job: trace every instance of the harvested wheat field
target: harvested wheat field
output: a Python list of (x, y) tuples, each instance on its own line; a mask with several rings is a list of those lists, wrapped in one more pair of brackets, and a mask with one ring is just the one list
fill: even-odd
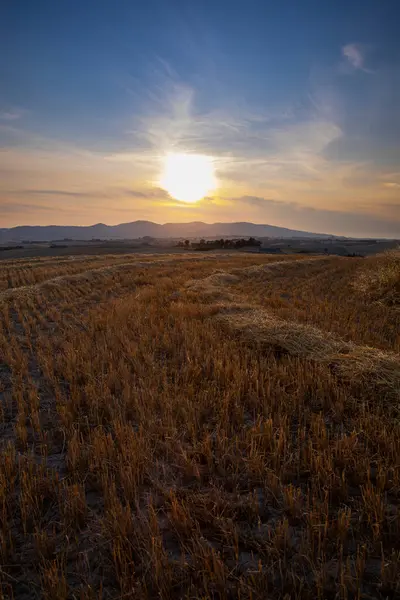
[(400, 254), (394, 252), (365, 259), (244, 254), (189, 253), (178, 255), (119, 255), (3, 261), (0, 269), (0, 598), (61, 600), (66, 599), (301, 599), (400, 598)]

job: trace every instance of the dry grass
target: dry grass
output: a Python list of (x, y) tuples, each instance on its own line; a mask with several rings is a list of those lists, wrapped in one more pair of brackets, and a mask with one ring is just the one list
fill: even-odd
[(268, 347), (273, 347), (278, 354), (284, 352), (293, 356), (297, 356), (324, 363), (335, 369), (341, 375), (353, 380), (362, 380), (365, 385), (369, 384), (378, 386), (385, 392), (400, 400), (400, 356), (395, 353), (390, 353), (368, 347), (358, 346), (352, 343), (341, 340), (335, 336), (314, 327), (278, 319), (264, 310), (233, 304), (231, 308), (224, 306), (219, 318), (230, 330), (239, 332), (243, 338), (253, 345)]
[[(234, 288), (234, 293), (259, 308), (263, 308), (284, 320), (315, 326), (321, 330), (336, 334), (343, 340), (391, 351), (400, 352), (400, 313), (394, 300), (400, 283), (400, 271), (397, 254), (393, 252), (380, 256), (363, 259), (323, 258), (310, 259), (287, 264), (278, 262), (274, 265), (258, 266), (241, 273), (239, 282)], [(360, 282), (373, 281), (375, 270), (381, 273), (383, 263), (390, 272), (391, 278), (387, 277), (385, 292), (380, 291), (377, 298), (375, 293), (377, 288), (372, 286), (367, 294), (365, 288), (360, 289)], [(229, 286), (224, 286), (226, 291), (230, 291)]]
[[(395, 598), (399, 596), (400, 540), (399, 332), (397, 306), (371, 299), (354, 284), (384, 259), (285, 259), (243, 254), (200, 257), (188, 254), (181, 257), (107, 257), (75, 259), (73, 273), (65, 260), (56, 266), (49, 261), (3, 262), (0, 277), (16, 283), (0, 300), (0, 597), (22, 599), (103, 598), (278, 599)], [(37, 271), (29, 280), (20, 269)]]
[(365, 294), (371, 299), (390, 306), (391, 305), (400, 307), (400, 249), (396, 250), (388, 251), (368, 260), (366, 267), (360, 271), (354, 282), (355, 289)]

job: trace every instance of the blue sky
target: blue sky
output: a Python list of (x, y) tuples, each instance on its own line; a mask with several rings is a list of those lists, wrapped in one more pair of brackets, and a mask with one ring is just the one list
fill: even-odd
[[(300, 1), (150, 0), (146, 2), (74, 0), (43, 1), (12, 0), (2, 11), (0, 26), (0, 227), (21, 224), (88, 224), (100, 221), (110, 223), (147, 218), (160, 222), (197, 220), (214, 221), (246, 220), (349, 235), (400, 236), (400, 40), (398, 34), (400, 6), (396, 1)], [(214, 160), (218, 185), (205, 199), (191, 205), (175, 201), (158, 185), (164, 155), (169, 152), (206, 154)]]

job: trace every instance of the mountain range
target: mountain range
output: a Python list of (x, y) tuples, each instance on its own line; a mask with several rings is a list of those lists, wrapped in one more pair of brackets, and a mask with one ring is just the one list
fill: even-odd
[(106, 239), (135, 239), (147, 236), (158, 238), (228, 237), (232, 236), (245, 237), (249, 236), (279, 238), (330, 238), (335, 236), (289, 229), (266, 224), (257, 224), (248, 222), (218, 223), (209, 224), (201, 222), (175, 223), (158, 224), (150, 221), (136, 221), (112, 226), (100, 223), (90, 226), (19, 226), (11, 228), (0, 228), (0, 243), (6, 243), (27, 241), (38, 242), (53, 241), (67, 239), (79, 240)]

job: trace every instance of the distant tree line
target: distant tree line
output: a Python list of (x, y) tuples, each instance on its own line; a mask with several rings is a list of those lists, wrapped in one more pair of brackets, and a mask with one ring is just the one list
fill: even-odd
[(14, 250), (19, 249), (23, 249), (23, 246), (21, 245), (12, 245), (8, 246), (0, 246), (0, 251)]
[(208, 240), (202, 239), (198, 242), (191, 242), (188, 240), (178, 242), (176, 246), (190, 249), (201, 250), (224, 249), (237, 249), (245, 247), (260, 247), (263, 243), (252, 236), (248, 238), (232, 239), (224, 239)]

